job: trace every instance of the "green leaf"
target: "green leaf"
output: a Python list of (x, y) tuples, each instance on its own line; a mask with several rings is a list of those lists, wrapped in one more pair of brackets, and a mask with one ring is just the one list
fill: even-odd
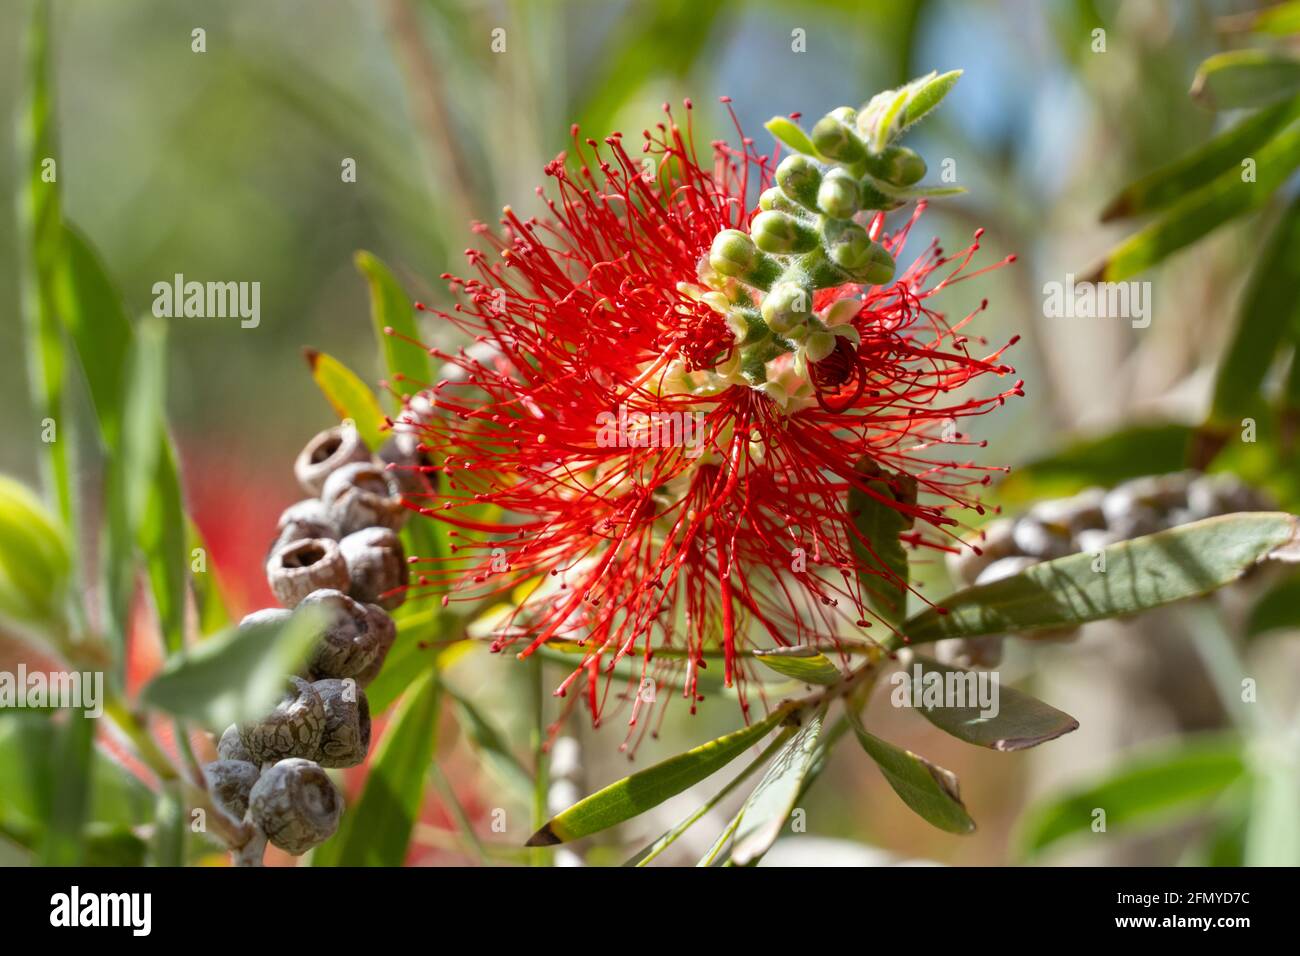
[(776, 755), (758, 785), (742, 807), (734, 833), (729, 861), (733, 866), (756, 865), (778, 837), (792, 814), (803, 791), (803, 782), (817, 755), (817, 745), (823, 726), (826, 709), (824, 705), (815, 712), (806, 715), (800, 728)]
[(73, 429), (64, 415), (65, 357), (54, 292), (55, 275), (64, 256), (60, 190), (57, 167), (47, 167), (58, 158), (50, 44), (50, 2), (39, 0), (34, 4), (25, 46), (25, 93), (17, 131), (19, 143), (19, 171), (14, 178), (19, 185), (17, 197), (20, 242), (21, 308), (31, 396), (38, 422), (54, 422), (57, 440), (41, 443), (41, 475), (66, 529), (74, 528), (72, 466)]
[(1247, 15), (1251, 18), (1251, 29), (1256, 32), (1283, 36), (1300, 32), (1300, 0), (1287, 0), (1287, 2), (1278, 3)]
[(139, 530), (139, 545), (144, 557), (164, 644), (169, 654), (178, 652), (184, 646), (185, 606), (188, 575), (187, 528), (175, 455), (170, 442), (160, 428), (160, 449), (145, 511)]
[(1291, 204), (1254, 265), (1249, 286), (1244, 296), (1235, 332), (1217, 371), (1208, 424), (1211, 428), (1237, 426), (1258, 399), (1265, 379), (1287, 334), (1300, 338), (1300, 297), (1295, 293), (1300, 287), (1300, 197)]
[(1252, 608), (1245, 627), (1245, 635), (1251, 638), (1272, 630), (1285, 629), (1300, 629), (1300, 573), (1285, 579), (1276, 584), (1259, 599)]
[(771, 134), (775, 138), (796, 152), (816, 158), (820, 156), (808, 135), (793, 121), (786, 117), (775, 116), (766, 123), (765, 127)]
[(1111, 251), (1100, 270), (1100, 278), (1105, 281), (1119, 281), (1140, 273), (1234, 218), (1261, 206), (1300, 164), (1300, 121), (1295, 121), (1256, 152), (1256, 181), (1244, 182), (1241, 169), (1229, 169), (1172, 206), (1165, 216), (1125, 240)]
[(378, 450), (384, 441), (383, 429), (386, 425), (386, 417), (373, 391), (352, 371), (331, 355), (308, 348), (304, 352), (314, 379), (340, 419), (352, 421), (361, 437), (371, 450)]
[(878, 477), (864, 480), (865, 489), (855, 486), (849, 489), (848, 504), (855, 525), (849, 542), (857, 564), (857, 578), (864, 597), (876, 613), (891, 627), (897, 627), (906, 616), (909, 568), (908, 558), (899, 536), (911, 526), (911, 520), (887, 502), (895, 502), (909, 506), (916, 504), (916, 483), (912, 477), (885, 473)]
[(754, 651), (754, 659), (775, 672), (808, 684), (825, 685), (833, 684), (844, 675), (829, 659), (813, 648), (804, 645), (770, 650)]
[(606, 829), (640, 814), (713, 774), (760, 740), (789, 714), (791, 707), (785, 705), (775, 710), (764, 720), (704, 744), (624, 778), (585, 798), (553, 818), (528, 839), (528, 846), (546, 846), (569, 841)]
[(413, 684), (404, 696), (374, 753), (365, 787), (357, 804), (346, 811), (340, 833), (315, 851), (313, 866), (400, 866), (405, 860), (408, 844), (421, 808), (430, 765), (436, 749), (441, 687), (436, 672), (430, 671)]
[[(624, 863), (624, 867), (643, 867), (648, 865), (692, 826), (713, 809), (771, 759), (774, 754), (783, 747), (796, 730), (792, 727), (786, 727), (777, 734), (759, 756), (752, 761), (711, 798), (693, 811), (684, 819)], [(824, 736), (820, 746), (825, 747)]]
[(1019, 503), (1071, 495), (1091, 486), (1110, 487), (1126, 480), (1146, 475), (1172, 472), (1184, 468), (1188, 446), (1195, 429), (1185, 425), (1171, 423), (1135, 424), (1101, 436), (1077, 440), (1058, 452), (1017, 467), (997, 487), (998, 500), (1004, 503)]
[(1165, 208), (1202, 186), (1227, 169), (1240, 172), (1242, 161), (1274, 137), (1277, 133), (1300, 115), (1300, 96), (1262, 109), (1215, 136), (1202, 146), (1176, 161), (1160, 168), (1128, 185), (1107, 206), (1101, 216), (1103, 222)]
[(64, 616), (64, 605), (72, 572), (68, 543), (58, 521), (32, 492), (9, 477), (0, 474), (0, 615), (20, 623), (55, 628)]
[(1300, 61), (1281, 53), (1263, 49), (1243, 49), (1216, 54), (1203, 62), (1198, 69), (1191, 88), (1192, 97), (1211, 109), (1220, 110), (1259, 106), (1300, 91)]
[(178, 786), (172, 781), (162, 787), (157, 798), (154, 822), (154, 831), (152, 845), (154, 865), (166, 867), (179, 867), (184, 865), (187, 826), (186, 808)]
[[(952, 736), (971, 744), (1005, 752), (1030, 748), (1074, 731), (1080, 725), (1073, 717), (1030, 695), (997, 683), (997, 696), (993, 700), (996, 715), (984, 716), (979, 699), (979, 681), (996, 679), (996, 675), (964, 670), (918, 656), (914, 658), (910, 700), (911, 705), (934, 725)], [(958, 700), (969, 702), (962, 706), (955, 705)], [(932, 696), (937, 696), (938, 704), (932, 703)], [(900, 679), (906, 680), (908, 675), (899, 674)]]
[(911, 90), (910, 96), (906, 103), (900, 132), (909, 128), (938, 106), (963, 75), (963, 70), (956, 70), (937, 75), (934, 73), (912, 82), (909, 86)]
[(90, 390), (104, 447), (112, 454), (118, 449), (122, 432), (123, 403), (130, 385), (128, 364), (134, 333), (121, 298), (98, 255), (79, 230), (70, 224), (65, 227), (64, 252), (55, 277), (55, 295), (59, 315), (72, 342)]
[(298, 609), (285, 623), (265, 623), (227, 630), (168, 658), (160, 674), (142, 690), (141, 701), (146, 704), (218, 732), (231, 724), (265, 715), (284, 692), (286, 675), (297, 672), (324, 628), (323, 615), (311, 608)]
[(1046, 798), (1025, 812), (1016, 842), (1022, 854), (1032, 856), (1070, 836), (1092, 832), (1096, 809), (1104, 810), (1107, 832), (1137, 823), (1162, 822), (1205, 807), (1206, 802), (1242, 777), (1244, 767), (1239, 740), (1227, 738), (1212, 738), (1183, 742), (1129, 759), (1095, 784)]
[(925, 758), (891, 744), (871, 734), (864, 728), (857, 712), (851, 708), (847, 711), (851, 726), (862, 747), (879, 767), (891, 787), (907, 806), (932, 825), (949, 833), (966, 834), (975, 830), (975, 823), (968, 815), (960, 796), (958, 780), (954, 774), (929, 762)]
[(960, 591), (942, 600), (943, 613), (931, 607), (909, 619), (901, 629), (915, 644), (947, 638), (1012, 633), (1070, 625), (1136, 613), (1187, 598), (1203, 595), (1234, 581), (1261, 560), (1297, 540), (1297, 518), (1289, 514), (1261, 512), (1214, 517), (1113, 545), (1102, 551), (1105, 572), (1092, 570), (1097, 556), (1085, 553), (1040, 563), (1016, 575)]
[(76, 713), (71, 719), (55, 727), (51, 771), (55, 782), (41, 855), (42, 865), (63, 867), (84, 865), (86, 848), (81, 835), (90, 810), (93, 775), (95, 721)]
[[(431, 376), (429, 357), (426, 349), (407, 340), (420, 341), (420, 334), (412, 301), (387, 266), (370, 252), (360, 251), (354, 257), (355, 266), (369, 284), (371, 317), (394, 389), (401, 394), (427, 386)], [(403, 388), (405, 382), (413, 387)]]

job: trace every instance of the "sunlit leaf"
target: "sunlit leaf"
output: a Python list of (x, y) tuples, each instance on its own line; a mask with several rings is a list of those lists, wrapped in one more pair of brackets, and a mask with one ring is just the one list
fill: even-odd
[(305, 349), (304, 353), (314, 379), (339, 418), (352, 421), (364, 442), (373, 450), (378, 450), (386, 438), (382, 430), (386, 423), (386, 417), (373, 391), (360, 377), (332, 356), (312, 349)]
[(756, 864), (773, 844), (791, 817), (803, 788), (803, 782), (817, 754), (817, 745), (824, 723), (825, 705), (819, 709), (804, 715), (799, 729), (773, 758), (760, 782), (742, 807), (732, 840), (729, 860), (732, 865), (745, 866)]
[(961, 800), (958, 781), (955, 775), (920, 756), (889, 743), (871, 734), (864, 728), (856, 711), (850, 708), (848, 712), (850, 724), (862, 747), (877, 764), (891, 787), (906, 805), (928, 822), (946, 832), (961, 834), (972, 832), (975, 827)]
[(67, 541), (58, 521), (26, 487), (6, 476), (0, 474), (0, 616), (25, 624), (49, 626), (61, 619), (71, 574), (71, 560)]
[(789, 714), (790, 707), (779, 707), (763, 720), (747, 727), (711, 741), (624, 778), (585, 798), (553, 818), (528, 840), (529, 846), (545, 846), (570, 841), (608, 828), (638, 815), (711, 775), (759, 741)]
[(1262, 559), (1297, 541), (1297, 518), (1289, 514), (1262, 512), (1214, 517), (1112, 545), (1098, 555), (1083, 553), (1037, 564), (1016, 575), (956, 592), (941, 602), (944, 612), (931, 607), (909, 619), (901, 630), (915, 643), (947, 638), (1012, 633), (1069, 625), (1136, 613), (1180, 600), (1205, 594), (1234, 581)]
[(1024, 813), (1017, 842), (1026, 856), (1038, 853), (1067, 837), (1093, 832), (1097, 809), (1105, 812), (1106, 832), (1144, 822), (1163, 822), (1203, 808), (1207, 801), (1241, 778), (1244, 768), (1239, 741), (1231, 738), (1214, 738), (1178, 743), (1155, 752), (1129, 758), (1097, 783), (1046, 798)]
[(840, 670), (824, 655), (812, 648), (801, 646), (754, 652), (754, 659), (770, 669), (784, 675), (809, 684), (828, 685), (834, 683), (843, 676)]
[(430, 377), (430, 365), (427, 350), (409, 340), (420, 341), (420, 335), (412, 302), (388, 267), (370, 252), (360, 251), (354, 257), (355, 265), (369, 284), (371, 317), (390, 377), (390, 386), (400, 394), (412, 392), (428, 385)]
[(786, 117), (776, 116), (771, 119), (765, 124), (765, 128), (778, 140), (796, 152), (813, 157), (820, 156), (808, 135), (793, 121)]

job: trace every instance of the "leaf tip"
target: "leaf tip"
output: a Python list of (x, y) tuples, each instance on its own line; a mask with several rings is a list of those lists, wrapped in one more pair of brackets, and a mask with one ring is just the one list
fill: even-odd
[(563, 842), (562, 838), (556, 834), (552, 827), (552, 823), (548, 822), (528, 839), (525, 844), (526, 847), (544, 847), (557, 845)]

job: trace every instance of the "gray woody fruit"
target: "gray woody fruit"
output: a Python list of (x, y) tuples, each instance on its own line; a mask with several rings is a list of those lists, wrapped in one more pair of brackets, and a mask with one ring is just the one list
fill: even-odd
[(208, 789), (218, 807), (236, 820), (242, 820), (248, 807), (250, 792), (260, 775), (259, 767), (253, 763), (241, 760), (222, 759), (205, 765), (203, 769)]
[(244, 745), (239, 734), (239, 727), (232, 723), (223, 733), (217, 745), (218, 758), (222, 761), (234, 761), (253, 762), (252, 756)]
[(292, 614), (290, 610), (283, 608), (264, 608), (249, 613), (242, 618), (239, 624), (239, 629), (266, 624), (282, 624), (288, 621)]
[(406, 514), (397, 481), (383, 466), (368, 462), (359, 462), (346, 465), (333, 472), (326, 481), (321, 496), (341, 534), (346, 535), (373, 525), (396, 529), (401, 526)]
[(276, 533), (278, 542), (282, 543), (302, 539), (318, 538), (337, 539), (339, 535), (324, 503), (318, 498), (308, 498), (297, 502), (285, 509), (278, 520)]
[(330, 837), (337, 829), (342, 808), (342, 798), (324, 770), (314, 762), (299, 757), (280, 761), (265, 771), (251, 790), (249, 812), (252, 819), (273, 845), (293, 855), (301, 855)]
[(348, 585), (348, 568), (337, 543), (327, 538), (311, 538), (288, 542), (273, 550), (265, 563), (268, 582), (277, 599), (287, 608), (295, 607), (312, 592), (325, 588), (346, 589)]
[(301, 487), (310, 495), (320, 495), (326, 479), (339, 468), (350, 463), (369, 461), (370, 451), (360, 437), (355, 427), (340, 425), (321, 432), (311, 439), (298, 455), (294, 467), (295, 475)]
[(377, 606), (361, 604), (338, 590), (321, 590), (310, 595), (303, 602), (303, 606), (319, 607), (326, 613), (329, 621), (307, 664), (307, 672), (313, 680), (328, 678), (353, 678), (363, 687), (377, 674), (396, 635), (395, 625), (386, 612)]
[(429, 464), (428, 457), (421, 451), (418, 433), (408, 430), (411, 426), (397, 425), (404, 430), (397, 431), (382, 445), (377, 454), (379, 461), (385, 465), (387, 471), (402, 493), (410, 495), (428, 494), (432, 489), (422, 469)]
[(239, 737), (252, 760), (259, 765), (289, 757), (308, 757), (314, 759), (318, 753), (325, 726), (325, 712), (323, 702), (313, 686), (300, 678), (291, 677), (293, 688), (266, 717), (239, 725)]
[(402, 544), (396, 533), (389, 528), (373, 527), (349, 534), (338, 543), (346, 565), (350, 583), (348, 594), (358, 601), (377, 604), (389, 611), (401, 605), (405, 599), (405, 590), (383, 597), (386, 592), (405, 587), (409, 580), (409, 569)]
[[(950, 573), (956, 581), (963, 585), (973, 584), (981, 572), (992, 563), (1014, 553), (1015, 549), (1012, 533), (1015, 522), (1009, 519), (999, 519), (989, 523), (979, 534), (965, 540), (967, 547), (962, 548), (958, 553), (947, 555), (947, 564)], [(976, 554), (972, 547), (978, 547), (981, 553)]]
[(343, 768), (359, 765), (365, 758), (369, 748), (371, 729), (368, 701), (365, 694), (352, 679), (323, 679), (313, 684), (323, 702), (325, 710), (325, 728), (322, 738), (318, 761), (322, 767)]

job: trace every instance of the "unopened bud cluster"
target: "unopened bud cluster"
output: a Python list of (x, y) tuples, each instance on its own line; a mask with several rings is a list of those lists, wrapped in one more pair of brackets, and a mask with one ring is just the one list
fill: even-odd
[(241, 620), (240, 628), (286, 621), (299, 607), (315, 607), (324, 623), (302, 673), (289, 677), (287, 693), (271, 712), (259, 719), (227, 728), (218, 742), (218, 759), (204, 768), (215, 803), (233, 818), (251, 823), (260, 839), (298, 856), (335, 833), (342, 810), (342, 797), (324, 769), (352, 767), (364, 761), (370, 745), (371, 720), (364, 688), (377, 676), (396, 637), (396, 625), (388, 612), (402, 604), (410, 570), (397, 533), (406, 515), (401, 495), (422, 479), (416, 442), (408, 431), (395, 434), (375, 457), (350, 425), (322, 431), (307, 444), (294, 464), (297, 481), (309, 497), (283, 511), (266, 562), (267, 582), (283, 607), (258, 610)]
[[(1037, 563), (1079, 553), (1096, 553), (1114, 544), (1203, 519), (1230, 513), (1267, 510), (1272, 506), (1265, 496), (1230, 474), (1209, 475), (1188, 471), (1132, 479), (1108, 490), (1093, 487), (1067, 498), (1041, 501), (1020, 517), (995, 520), (984, 528), (980, 536), (969, 541), (980, 553), (968, 548), (948, 556), (948, 568), (957, 585), (983, 585), (1018, 574)], [(994, 666), (1001, 660), (1002, 636), (942, 641), (937, 651), (950, 662), (966, 666)], [(1043, 631), (1030, 636), (1041, 639), (1068, 639), (1078, 635), (1079, 627)]]
[[(880, 94), (859, 110), (841, 106), (819, 119), (806, 136), (788, 119), (774, 119), (768, 129), (797, 151), (783, 158), (775, 172), (775, 185), (764, 191), (748, 232), (730, 228), (717, 234), (709, 253), (707, 282), (726, 297), (724, 310), (740, 350), (740, 370), (752, 384), (761, 386), (767, 379), (767, 362), (792, 351), (801, 366), (829, 358), (842, 337), (856, 350), (859, 333), (849, 324), (857, 311), (849, 299), (818, 314), (813, 307), (815, 292), (845, 285), (884, 285), (893, 279), (896, 265), (889, 251), (877, 240), (882, 220), (870, 214), (891, 210), (921, 196), (954, 191), (913, 188), (926, 173), (926, 163), (917, 153), (893, 141), (939, 102), (959, 74), (931, 75), (899, 89)], [(762, 293), (756, 309), (754, 293)]]

